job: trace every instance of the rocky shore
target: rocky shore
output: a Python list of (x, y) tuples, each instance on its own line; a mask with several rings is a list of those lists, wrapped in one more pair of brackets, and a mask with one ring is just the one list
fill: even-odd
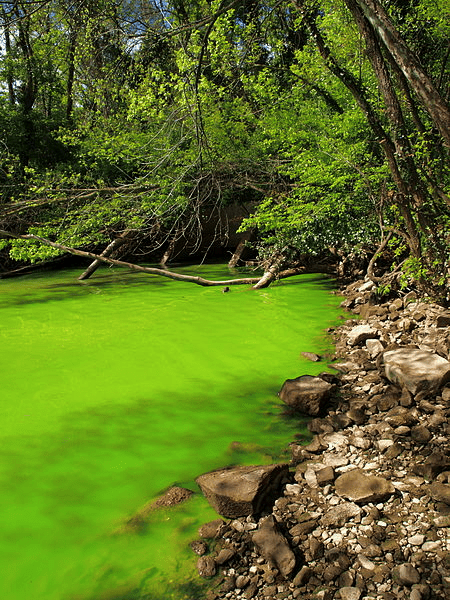
[(279, 395), (291, 410), (305, 412), (313, 417), (308, 426), (314, 437), (308, 445), (291, 443), (291, 464), (226, 469), (203, 475), (197, 480), (206, 497), (223, 518), (203, 526), (191, 547), (198, 556), (199, 575), (212, 579), (208, 600), (340, 600), (429, 600), (450, 598), (450, 362), (450, 312), (441, 306), (418, 299), (414, 292), (381, 304), (375, 302), (374, 283), (361, 280), (345, 289), (343, 306), (359, 316), (330, 331), (336, 343), (335, 375), (324, 373), (317, 378), (290, 380), (294, 388)]

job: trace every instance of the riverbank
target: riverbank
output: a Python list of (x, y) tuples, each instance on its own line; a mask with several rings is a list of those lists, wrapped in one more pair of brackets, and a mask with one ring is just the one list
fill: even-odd
[[(450, 313), (441, 306), (419, 299), (414, 292), (382, 304), (375, 303), (372, 282), (359, 281), (340, 291), (346, 298), (342, 305), (357, 316), (330, 332), (336, 344), (334, 391), (324, 414), (312, 419), (308, 426), (314, 438), (305, 446), (293, 441), (288, 476), (281, 481), (273, 507), (258, 514), (249, 513), (226, 520), (221, 519), (200, 529), (200, 539), (191, 545), (199, 556), (198, 571), (206, 577), (218, 574), (208, 598), (212, 600), (292, 600), (296, 599), (345, 600), (443, 600), (450, 596), (450, 448), (449, 444), (450, 388), (449, 383)], [(402, 366), (395, 363), (403, 356)]]

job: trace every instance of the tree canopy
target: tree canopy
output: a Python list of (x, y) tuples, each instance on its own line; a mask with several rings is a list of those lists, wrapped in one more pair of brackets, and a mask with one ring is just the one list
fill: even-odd
[[(404, 281), (416, 280), (445, 288), (449, 275), (450, 171), (450, 10), (446, 2), (390, 0), (267, 0), (168, 0), (107, 0), (0, 0), (0, 227), (5, 233), (0, 241), (3, 268), (50, 259), (64, 252), (61, 247), (97, 252), (121, 236), (126, 256), (161, 256), (182, 239), (201, 239), (203, 218), (215, 208), (245, 202), (255, 208), (240, 227), (255, 231), (254, 247), (262, 264), (282, 269), (328, 252), (338, 254), (387, 252), (394, 265), (401, 262)], [(30, 235), (50, 241), (46, 245)]]

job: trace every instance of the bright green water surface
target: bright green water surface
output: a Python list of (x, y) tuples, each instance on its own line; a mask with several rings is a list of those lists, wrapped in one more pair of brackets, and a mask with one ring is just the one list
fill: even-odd
[[(299, 356), (301, 351), (323, 352), (328, 347), (322, 330), (336, 321), (338, 298), (329, 294), (330, 282), (322, 276), (300, 275), (265, 290), (257, 291), (238, 285), (225, 294), (219, 286), (206, 288), (141, 274), (105, 269), (85, 283), (75, 281), (79, 271), (69, 270), (0, 281), (0, 490), (0, 598), (7, 600), (161, 600), (201, 599), (195, 568), (196, 557), (188, 547), (200, 524), (217, 517), (199, 494), (181, 506), (152, 513), (142, 528), (135, 532), (125, 528), (126, 519), (173, 483), (197, 490), (194, 480), (200, 473), (229, 464), (254, 464), (278, 461), (300, 425), (283, 418), (276, 394), (285, 379), (322, 370), (324, 365), (307, 362)], [(226, 268), (218, 265), (179, 269), (217, 279), (231, 277)]]

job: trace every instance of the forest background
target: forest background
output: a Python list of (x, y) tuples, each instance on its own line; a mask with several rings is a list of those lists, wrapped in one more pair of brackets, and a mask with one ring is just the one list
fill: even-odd
[(450, 201), (450, 6), (447, 0), (264, 0), (0, 0), (0, 269), (5, 273), (22, 265), (52, 260), (65, 252), (63, 248), (99, 253), (112, 243), (108, 255), (137, 261), (154, 257), (175, 260), (180, 241), (190, 239), (192, 254), (199, 248), (205, 219), (214, 209), (238, 204), (251, 209), (240, 230), (252, 232), (257, 262), (274, 276), (285, 267), (306, 265), (315, 256), (363, 257), (372, 276), (376, 258), (384, 256), (404, 286), (414, 282), (445, 296), (449, 281)]

